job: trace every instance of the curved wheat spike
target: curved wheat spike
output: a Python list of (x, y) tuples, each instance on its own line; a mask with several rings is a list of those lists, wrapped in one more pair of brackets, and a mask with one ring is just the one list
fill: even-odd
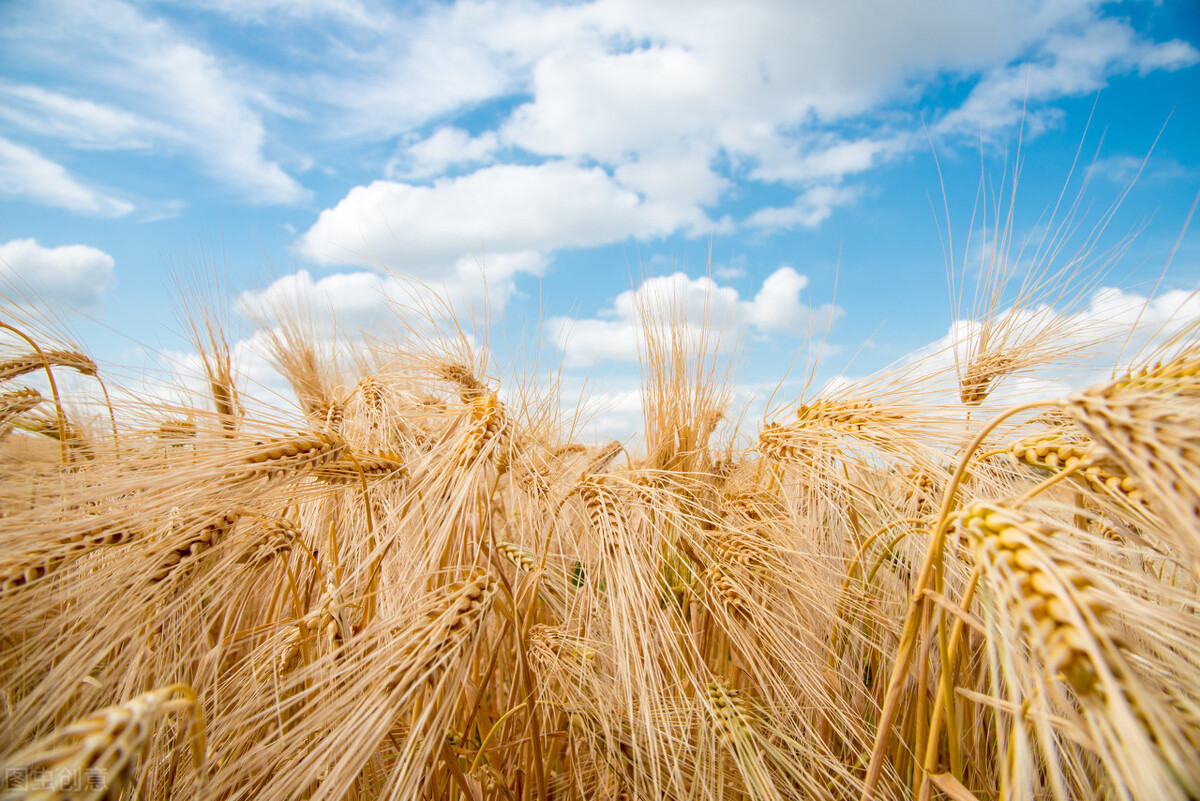
[(238, 507), (226, 511), (204, 515), (193, 515), (173, 523), (169, 550), (156, 558), (147, 576), (147, 582), (157, 583), (167, 579), (192, 565), (230, 533), (245, 512)]
[(991, 392), (998, 380), (1012, 371), (1019, 363), (1015, 355), (995, 350), (982, 353), (968, 363), (959, 383), (959, 392), (962, 403), (969, 406), (980, 406)]
[(1070, 395), (1064, 407), (1080, 427), (1131, 480), (1131, 492), (1140, 492), (1166, 523), (1155, 532), (1181, 552), (1191, 564), (1195, 576), (1200, 579), (1200, 347), (1192, 347), (1171, 361), (1146, 367), (1123, 378)]
[(480, 455), (489, 444), (501, 436), (506, 428), (506, 418), (503, 406), (498, 399), (496, 392), (476, 396), (470, 403), (471, 415), (471, 426), (459, 454), (460, 465), (469, 465)]
[(717, 678), (706, 686), (707, 704), (720, 741), (734, 758), (749, 796), (754, 799), (766, 799), (770, 801), (783, 801), (781, 796), (769, 772), (756, 735), (757, 723), (742, 692), (731, 688), (726, 680)]
[(317, 433), (269, 440), (255, 445), (254, 450), (239, 459), (236, 468), (227, 472), (226, 477), (232, 480), (245, 480), (260, 477), (272, 477), (281, 476), (302, 469), (315, 469), (336, 461), (345, 451), (345, 442), (327, 433)]
[(434, 371), (441, 378), (456, 385), (459, 389), (461, 399), (467, 404), (489, 394), (488, 386), (482, 381), (464, 364), (451, 361), (442, 361), (434, 364)]
[(1047, 548), (1052, 533), (1045, 525), (1023, 513), (979, 500), (964, 509), (958, 523), (967, 536), (979, 562), (990, 575), (995, 575), (1003, 597), (1026, 622), (1025, 632), (1030, 643), (1043, 659), (1048, 676), (1062, 675), (1081, 697), (1097, 692), (1097, 660), (1103, 659), (1104, 652), (1113, 650), (1111, 635), (1103, 624), (1104, 605), (1090, 591), (1093, 583), (1084, 573), (1057, 559)]
[(41, 354), (31, 353), (0, 362), (0, 383), (43, 368), (48, 364), (74, 369), (84, 375), (95, 376), (99, 370), (93, 360), (80, 352), (61, 350), (43, 350)]
[(27, 388), (23, 388), (15, 391), (0, 394), (0, 424), (33, 408), (42, 402), (43, 398), (37, 390)]
[[(191, 759), (198, 783), (202, 781), (206, 747), (204, 719), (195, 693), (187, 685), (173, 684), (138, 696), (124, 703), (103, 709), (58, 729), (29, 745), (5, 761), (6, 780), (11, 783), (14, 778), (38, 772), (53, 779), (54, 789), (26, 791), (24, 797), (37, 799), (118, 797), (133, 778), (140, 755), (151, 742), (158, 720), (173, 713), (187, 713), (190, 738)], [(10, 785), (5, 790), (21, 790)]]
[(195, 439), (197, 435), (196, 423), (190, 419), (172, 419), (162, 422), (159, 426), (157, 432), (159, 438), (171, 444), (181, 444), (186, 441)]
[[(1108, 778), (1119, 793), (1141, 799), (1192, 798), (1200, 787), (1200, 767), (1194, 758), (1198, 734), (1172, 705), (1171, 697), (1145, 685), (1135, 669), (1137, 653), (1128, 651), (1110, 618), (1120, 611), (1120, 593), (1099, 583), (1101, 578), (1063, 555), (1055, 543), (1073, 536), (1053, 523), (993, 502), (977, 501), (966, 506), (956, 521), (972, 548), (998, 606), (1014, 622), (1024, 643), (1042, 664), (1045, 686), (1052, 687), (1061, 678), (1074, 692), (1076, 703), (1088, 711), (1084, 721), (1091, 736), (1090, 748), (1102, 759)], [(1061, 746), (1042, 734), (1038, 735), (1047, 760), (1059, 760)], [(1062, 782), (1055, 768), (1048, 768), (1051, 782)]]
[(353, 459), (344, 456), (314, 468), (313, 476), (325, 482), (336, 484), (358, 482), (364, 475), (367, 480), (377, 480), (389, 478), (405, 478), (408, 473), (404, 460), (397, 454), (388, 452), (372, 453), (359, 452), (353, 454)]

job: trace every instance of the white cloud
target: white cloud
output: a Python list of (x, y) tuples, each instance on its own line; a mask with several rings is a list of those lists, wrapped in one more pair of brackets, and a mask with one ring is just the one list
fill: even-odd
[(0, 245), (0, 276), (5, 284), (11, 285), (21, 294), (31, 293), (34, 301), (59, 303), (83, 311), (95, 311), (100, 308), (105, 295), (115, 284), (114, 258), (100, 250), (86, 245), (69, 245), (50, 248), (42, 247), (33, 239), (15, 239)]
[(616, 53), (606, 52), (598, 47), (555, 53), (538, 62), (533, 74), (534, 101), (516, 109), (502, 130), (504, 139), (530, 151), (550, 155), (587, 156), (609, 162), (619, 161), (627, 153), (653, 149), (711, 127), (720, 98), (714, 94), (714, 65), (679, 45)]
[(45, 90), (38, 87), (0, 82), (0, 95), (5, 101), (0, 107), (0, 118), (34, 133), (64, 140), (73, 146), (88, 149), (143, 149), (149, 147), (152, 138), (157, 133), (155, 126), (140, 116), (112, 106)]
[(1200, 53), (1186, 43), (1175, 41), (1158, 44), (1142, 39), (1123, 21), (1115, 19), (1089, 20), (1073, 30), (1051, 33), (1030, 62), (994, 68), (983, 77), (960, 107), (943, 116), (935, 128), (940, 132), (973, 135), (1016, 124), (1024, 118), (1027, 126), (1035, 131), (1047, 123), (1037, 103), (1095, 92), (1104, 86), (1108, 77), (1115, 72), (1134, 70), (1144, 73), (1158, 69), (1178, 69), (1200, 60)]
[(1173, 158), (1152, 156), (1113, 155), (1093, 162), (1088, 168), (1088, 175), (1099, 177), (1117, 184), (1127, 184), (1135, 180), (1142, 184), (1147, 181), (1160, 179), (1175, 178), (1187, 175), (1187, 169)]
[[(148, 18), (137, 7), (115, 0), (98, 0), (84, 4), (51, 1), (28, 8), (18, 15), (8, 34), (0, 38), (10, 55), (87, 88), (88, 100), (52, 92), (24, 89), (21, 98), (27, 107), (50, 119), (41, 121), (27, 112), (23, 119), (42, 133), (62, 137), (81, 146), (144, 147), (149, 143), (169, 151), (182, 149), (196, 156), (209, 175), (231, 186), (256, 203), (289, 203), (305, 198), (308, 193), (275, 162), (265, 157), (266, 131), (256, 106), (273, 107), (272, 101), (200, 45), (187, 40), (161, 19)], [(82, 130), (90, 120), (100, 120), (105, 128), (97, 131), (90, 141)]]
[(713, 274), (720, 278), (727, 280), (732, 280), (743, 278), (748, 274), (747, 265), (747, 259), (743, 256), (735, 256), (726, 264), (716, 264), (712, 266), (712, 270)]
[(599, 318), (576, 319), (557, 317), (549, 320), (549, 327), (568, 367), (587, 367), (598, 361), (636, 361), (643, 338), (643, 316), (649, 313), (654, 319), (685, 320), (690, 334), (699, 342), (705, 323), (714, 328), (750, 329), (760, 335), (806, 336), (815, 328), (821, 328), (842, 314), (842, 310), (827, 303), (813, 309), (801, 298), (809, 279), (785, 264), (765, 279), (760, 289), (752, 299), (742, 299), (737, 289), (718, 284), (709, 277), (691, 278), (680, 272), (645, 280), (638, 288), (621, 292)]
[(758, 210), (747, 218), (746, 224), (752, 227), (768, 229), (788, 229), (798, 225), (810, 228), (815, 228), (831, 216), (834, 210), (840, 207), (852, 204), (859, 196), (861, 190), (851, 187), (820, 185), (806, 190), (798, 195), (793, 205), (786, 207), (769, 207)]
[(330, 325), (335, 321), (346, 327), (368, 327), (381, 323), (393, 315), (398, 307), (423, 308), (446, 306), (462, 320), (486, 309), (501, 312), (515, 291), (517, 276), (539, 272), (541, 265), (540, 254), (528, 251), (508, 254), (489, 254), (482, 264), (468, 257), (449, 262), (441, 275), (418, 279), (395, 272), (339, 272), (316, 279), (305, 269), (275, 280), (264, 289), (244, 292), (238, 298), (237, 307), (240, 312), (258, 319), (272, 319), (280, 310), (303, 309), (307, 317)]
[(363, 4), (355, 0), (191, 0), (191, 4), (221, 14), (242, 24), (277, 24), (281, 21), (310, 21), (319, 19), (324, 22), (330, 20), (358, 25), (370, 25), (373, 16)]
[(868, 137), (850, 140), (826, 134), (806, 143), (793, 139), (779, 138), (768, 143), (764, 142), (758, 153), (759, 164), (751, 173), (752, 178), (768, 182), (803, 183), (817, 181), (839, 180), (845, 176), (862, 173), (897, 154), (909, 149), (913, 140), (912, 136)]
[(448, 167), (488, 163), (499, 146), (498, 137), (492, 132), (486, 132), (478, 137), (472, 137), (464, 130), (450, 125), (439, 129), (429, 137), (407, 147), (389, 162), (385, 169), (385, 175), (390, 179), (416, 179), (445, 174)]
[[(821, 4), (768, 0), (731, 4), (722, 0), (654, 3), (614, 0), (557, 4), (479, 0), (410, 5), (328, 0), (191, 0), (237, 24), (277, 26), (278, 37), (250, 56), (203, 43), (207, 19), (169, 4), (51, 0), (19, 11), (0, 43), (10, 55), (71, 81), (73, 96), (39, 86), (10, 89), (7, 121), (85, 147), (150, 147), (189, 152), (215, 177), (260, 202), (295, 202), (308, 194), (281, 165), (305, 165), (311, 157), (289, 135), (405, 142), (383, 174), (392, 179), (423, 180), (509, 156), (526, 163), (531, 156), (603, 167), (617, 184), (680, 214), (715, 204), (730, 190), (732, 177), (822, 191), (924, 144), (908, 109), (931, 79), (979, 84), (961, 107), (947, 110), (934, 128), (953, 135), (1019, 120), (1029, 62), (1029, 128), (1047, 125), (1056, 99), (1096, 90), (1113, 74), (1178, 68), (1196, 61), (1196, 50), (1182, 41), (1152, 42), (1090, 0), (1021, 0), (1009, 3), (963, 3), (952, 0), (897, 5), (859, 0)], [(820, 203), (789, 212), (793, 224), (819, 225), (825, 216)], [(784, 211), (770, 209), (764, 218), (783, 225)], [(291, 47), (302, 35), (306, 50), (302, 59)], [(272, 118), (288, 117), (288, 125), (270, 126)]]
[(103, 194), (76, 181), (63, 166), (46, 158), (33, 150), (0, 137), (0, 195), (26, 198), (38, 203), (96, 216), (117, 217), (130, 213), (135, 208), (132, 204)]
[(636, 160), (620, 165), (614, 172), (614, 177), (620, 184), (649, 198), (682, 206), (710, 206), (717, 203), (723, 192), (731, 183), (710, 168), (713, 152), (697, 147), (686, 149), (665, 149), (642, 152)]
[(429, 187), (380, 180), (354, 189), (333, 208), (325, 210), (299, 241), (300, 253), (315, 262), (325, 264), (365, 261), (404, 270), (423, 280), (443, 277), (447, 268), (469, 250), (488, 255), (594, 246), (634, 237), (644, 239), (665, 236), (682, 230), (701, 234), (713, 226), (698, 208), (645, 199), (617, 184), (602, 168), (583, 168), (563, 162), (550, 162), (535, 166), (498, 165), (459, 178), (439, 180)]
[(331, 136), (382, 139), (407, 134), (437, 118), (522, 89), (521, 73), (527, 62), (513, 53), (513, 46), (497, 36), (497, 25), (510, 31), (514, 16), (537, 24), (537, 17), (526, 13), (524, 5), (462, 2), (450, 5), (426, 4), (421, 15), (413, 7), (397, 14), (380, 8), (371, 9), (369, 29), (329, 49), (333, 60), (306, 83), (300, 101), (307, 106), (315, 94), (338, 122), (329, 132)]

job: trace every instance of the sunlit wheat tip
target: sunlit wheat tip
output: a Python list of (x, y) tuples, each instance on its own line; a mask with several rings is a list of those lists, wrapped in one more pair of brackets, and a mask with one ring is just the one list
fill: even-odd
[(41, 355), (34, 353), (26, 354), (0, 363), (0, 381), (5, 381), (37, 370), (44, 369), (45, 365), (68, 367), (86, 375), (94, 376), (97, 372), (97, 366), (90, 358), (78, 352), (58, 350), (43, 350)]

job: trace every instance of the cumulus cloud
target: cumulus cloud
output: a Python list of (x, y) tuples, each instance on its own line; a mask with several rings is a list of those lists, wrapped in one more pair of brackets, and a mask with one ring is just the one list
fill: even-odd
[(633, 190), (646, 197), (683, 207), (694, 206), (701, 207), (715, 205), (731, 183), (711, 169), (712, 151), (698, 146), (685, 149), (666, 148), (640, 153), (637, 159), (622, 164), (614, 170), (614, 179), (623, 186)]
[(804, 337), (815, 328), (824, 327), (842, 314), (840, 308), (827, 303), (813, 309), (802, 296), (809, 279), (785, 264), (767, 277), (753, 298), (743, 298), (735, 288), (719, 285), (709, 277), (691, 278), (682, 272), (647, 279), (638, 288), (621, 292), (598, 318), (551, 318), (549, 325), (566, 364), (572, 367), (587, 367), (598, 361), (633, 361), (637, 359), (643, 336), (642, 320), (645, 313), (659, 313), (684, 320), (698, 339), (704, 325), (750, 330), (759, 335)]
[[(895, 114), (897, 103), (910, 104), (931, 78), (978, 83), (961, 106), (933, 110), (934, 130), (951, 137), (1017, 121), (1027, 100), (1030, 129), (1052, 120), (1054, 100), (1097, 90), (1114, 74), (1177, 69), (1196, 62), (1197, 50), (1183, 41), (1152, 42), (1090, 0), (1044, 0), (968, 4), (947, 0), (904, 5), (861, 1), (819, 4), (766, 0), (731, 4), (717, 0), (654, 4), (609, 0), (561, 4), (505, 3), (476, 0), (406, 6), (326, 0), (191, 0), (191, 9), (108, 0), (80, 4), (51, 0), (16, 10), (0, 36), (5, 52), (75, 89), (73, 94), (48, 86), (0, 85), (7, 123), (81, 147), (148, 148), (189, 152), (212, 175), (259, 203), (296, 202), (308, 194), (280, 165), (282, 157), (303, 164), (310, 156), (269, 135), (284, 130), (329, 137), (405, 142), (383, 174), (392, 179), (428, 179), (511, 155), (513, 162), (546, 159), (601, 166), (619, 183), (647, 200), (680, 208), (708, 207), (724, 197), (731, 185), (722, 172), (768, 183), (785, 182), (805, 191), (835, 185), (925, 143), (910, 116)], [(195, 6), (241, 25), (276, 25), (283, 33), (252, 56), (208, 46)], [(304, 35), (306, 57), (298, 59), (285, 43)], [(821, 224), (821, 213), (792, 211), (801, 224)], [(284, 154), (268, 154), (277, 140)]]
[(241, 313), (260, 319), (272, 319), (280, 310), (301, 309), (315, 322), (331, 323), (335, 320), (345, 327), (365, 327), (385, 321), (399, 308), (428, 308), (447, 307), (463, 320), (485, 309), (502, 310), (515, 291), (518, 276), (537, 272), (541, 266), (540, 254), (530, 252), (489, 255), (483, 264), (469, 257), (450, 261), (440, 275), (420, 279), (402, 273), (357, 271), (335, 273), (315, 279), (307, 269), (277, 279), (264, 289), (244, 292), (238, 297), (237, 306)]
[(47, 248), (40, 245), (33, 239), (16, 239), (0, 244), (0, 278), (22, 295), (32, 295), (31, 300), (38, 302), (56, 302), (88, 313), (101, 308), (105, 293), (115, 285), (114, 259), (104, 251), (85, 245), (69, 245)]
[(462, 276), (461, 259), (474, 252), (489, 279), (511, 280), (516, 273), (534, 273), (539, 269), (540, 260), (529, 255), (564, 249), (602, 245), (634, 237), (649, 240), (681, 231), (704, 232), (715, 227), (697, 206), (645, 198), (621, 185), (599, 167), (586, 168), (557, 160), (534, 166), (496, 165), (454, 179), (441, 179), (428, 186), (382, 180), (352, 189), (335, 207), (326, 210), (298, 242), (299, 253), (316, 264), (372, 264), (400, 270), (426, 282), (457, 282)]
[(61, 165), (43, 156), (36, 151), (0, 137), (0, 195), (25, 198), (41, 204), (101, 217), (120, 217), (135, 209), (132, 204), (106, 195), (80, 183)]

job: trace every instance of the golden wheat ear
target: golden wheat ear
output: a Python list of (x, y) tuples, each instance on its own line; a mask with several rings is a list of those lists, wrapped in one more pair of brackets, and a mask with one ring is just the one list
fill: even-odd
[(95, 376), (99, 370), (93, 360), (80, 352), (61, 350), (44, 350), (39, 353), (32, 353), (12, 358), (0, 363), (0, 381), (6, 381), (44, 368), (48, 365), (71, 368), (84, 375)]
[(1120, 481), (1111, 483), (1108, 476), (1096, 476), (1105, 486), (1146, 502), (1165, 523), (1154, 531), (1188, 560), (1196, 578), (1200, 581), (1200, 346), (1192, 346), (1168, 362), (1149, 365), (1118, 380), (1071, 395), (1064, 408), (1118, 470)]
[[(176, 684), (160, 688), (138, 696), (124, 703), (103, 709), (60, 728), (32, 743), (5, 761), (6, 793), (49, 798), (110, 798), (122, 794), (133, 780), (145, 751), (153, 742), (159, 721), (172, 714), (184, 713), (190, 733), (191, 760), (197, 783), (201, 781), (206, 752), (204, 719), (195, 694), (189, 686)], [(35, 787), (34, 781), (51, 784), (49, 788)]]

